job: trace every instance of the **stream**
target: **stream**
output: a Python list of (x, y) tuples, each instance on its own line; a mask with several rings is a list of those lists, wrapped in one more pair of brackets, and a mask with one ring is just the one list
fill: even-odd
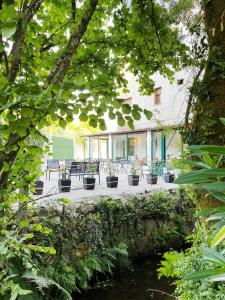
[[(160, 258), (151, 258), (150, 260), (138, 262), (133, 264), (132, 270), (120, 273), (115, 274), (114, 278), (111, 283), (113, 284), (106, 288), (97, 289), (88, 291), (74, 297), (74, 300), (148, 300), (152, 299), (157, 300), (170, 300), (174, 298), (165, 294), (172, 294), (174, 289), (170, 284), (167, 279), (162, 279), (158, 280), (156, 271), (159, 266)], [(159, 290), (165, 292), (165, 293), (150, 290), (148, 289)]]

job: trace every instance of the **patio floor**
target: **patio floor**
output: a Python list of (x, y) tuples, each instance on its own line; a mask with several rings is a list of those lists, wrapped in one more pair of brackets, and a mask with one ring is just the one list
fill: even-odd
[(106, 174), (104, 173), (101, 174), (101, 182), (99, 186), (98, 181), (98, 176), (96, 176), (96, 184), (94, 190), (85, 190), (83, 187), (83, 182), (77, 177), (71, 177), (72, 182), (71, 185), (71, 192), (59, 193), (58, 190), (58, 173), (51, 173), (50, 181), (44, 176), (40, 179), (44, 181), (44, 192), (42, 196), (37, 196), (37, 198), (41, 197), (46, 195), (48, 197), (44, 197), (43, 200), (48, 202), (54, 199), (64, 198), (68, 198), (76, 203), (88, 202), (93, 202), (97, 200), (101, 196), (117, 197), (126, 194), (135, 194), (147, 192), (154, 190), (161, 189), (169, 189), (177, 187), (172, 183), (165, 183), (161, 177), (158, 178), (158, 184), (154, 185), (147, 184), (146, 178), (141, 178), (138, 186), (128, 186), (128, 181), (127, 174), (121, 174), (117, 177), (119, 177), (118, 188), (108, 188), (106, 185)]

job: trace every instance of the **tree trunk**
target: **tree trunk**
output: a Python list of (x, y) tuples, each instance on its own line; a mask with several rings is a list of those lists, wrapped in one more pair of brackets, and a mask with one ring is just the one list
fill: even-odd
[[(205, 73), (202, 81), (200, 87), (197, 92), (195, 104), (193, 108), (193, 119), (189, 129), (185, 133), (184, 139), (187, 144), (204, 144), (225, 145), (225, 128), (219, 120), (221, 117), (225, 117), (225, 0), (207, 0), (203, 2), (202, 0), (204, 9), (204, 17), (205, 27), (208, 37), (208, 49), (209, 47), (208, 58), (206, 64)], [(221, 202), (211, 198), (205, 197), (205, 193), (200, 192), (197, 197), (200, 199), (200, 208), (204, 209), (210, 207), (221, 205)]]

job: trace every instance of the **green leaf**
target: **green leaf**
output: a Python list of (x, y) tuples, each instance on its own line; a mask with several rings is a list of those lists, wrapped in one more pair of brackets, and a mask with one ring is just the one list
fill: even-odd
[(214, 182), (214, 183), (196, 184), (192, 187), (199, 189), (205, 189), (211, 192), (211, 191), (224, 192), (225, 192), (225, 183), (223, 182)]
[(65, 120), (61, 119), (59, 121), (59, 126), (63, 128), (66, 128), (67, 124)]
[(144, 108), (144, 113), (147, 119), (150, 120), (151, 120), (153, 114), (152, 113), (152, 112), (145, 109)]
[(135, 110), (132, 110), (132, 115), (135, 121), (136, 120), (140, 120), (141, 118), (141, 113), (140, 115), (139, 111)]
[(201, 271), (199, 271), (187, 274), (183, 279), (186, 280), (191, 280), (195, 281), (203, 279), (208, 279), (212, 281), (224, 281), (225, 279), (225, 268), (221, 269), (209, 269)]
[(8, 24), (8, 25), (1, 28), (1, 31), (4, 38), (8, 39), (12, 36), (13, 36), (16, 31), (16, 24)]
[(65, 205), (67, 205), (71, 204), (71, 200), (68, 198), (62, 198), (58, 199), (58, 201)]
[(116, 118), (116, 114), (111, 111), (110, 111), (108, 115), (109, 117), (109, 119), (114, 120)]
[(214, 154), (225, 154), (225, 146), (209, 145), (193, 145), (188, 148), (192, 151), (190, 152), (196, 153), (200, 153), (204, 152)]
[(30, 220), (24, 220), (20, 222), (20, 227), (23, 228), (28, 227), (30, 223)]
[(117, 122), (120, 127), (121, 125), (121, 127), (125, 125), (125, 120), (122, 118), (117, 118)]
[(100, 119), (98, 120), (99, 124), (99, 128), (103, 131), (107, 129), (105, 122), (105, 120), (104, 119)]
[(199, 217), (208, 217), (209, 215), (213, 215), (217, 213), (225, 213), (225, 206), (220, 206), (222, 207), (210, 208), (206, 210), (200, 211), (196, 214), (198, 218)]
[(33, 294), (32, 293), (32, 291), (31, 290), (27, 290), (23, 289), (19, 286), (19, 284), (12, 283), (11, 288), (10, 286), (12, 293), (11, 291), (11, 295), (10, 300), (14, 300), (18, 299), (18, 296), (23, 295)]
[(220, 120), (225, 126), (225, 118), (220, 118)]
[(216, 246), (220, 243), (225, 239), (225, 226), (223, 226), (216, 235), (213, 239), (211, 243), (211, 247), (215, 247)]
[(81, 113), (79, 117), (80, 121), (85, 122), (88, 120), (88, 115), (84, 113)]
[(112, 102), (112, 106), (117, 109), (119, 109), (120, 108), (122, 104), (121, 101), (120, 101), (116, 99), (115, 98)]
[(131, 108), (130, 105), (126, 104), (122, 104), (122, 112), (125, 114), (129, 114), (131, 112)]
[(128, 122), (128, 127), (132, 129), (134, 129), (134, 124), (132, 120), (128, 120), (127, 124)]
[(207, 247), (203, 247), (201, 248), (203, 255), (204, 259), (208, 262), (209, 262), (220, 265), (220, 266), (225, 267), (225, 257), (217, 251), (214, 249), (212, 249)]
[[(211, 169), (195, 171), (185, 174), (179, 177), (176, 181), (177, 184), (192, 184), (205, 182), (209, 181), (213, 179), (221, 178), (225, 177), (225, 168), (211, 168)], [(225, 188), (225, 183), (224, 186)]]
[(225, 202), (225, 193), (213, 192), (210, 193), (210, 194), (217, 199), (223, 202)]
[(186, 164), (202, 168), (205, 168), (208, 169), (212, 167), (206, 163), (201, 161), (191, 160), (179, 160), (180, 163)]

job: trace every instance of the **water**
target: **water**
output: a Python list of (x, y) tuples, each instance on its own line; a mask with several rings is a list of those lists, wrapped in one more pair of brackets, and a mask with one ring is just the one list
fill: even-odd
[[(133, 265), (133, 270), (125, 272), (120, 274), (116, 274), (111, 286), (104, 289), (98, 289), (89, 291), (80, 295), (74, 297), (75, 300), (152, 300), (150, 299), (159, 300), (168, 300), (173, 298), (165, 294), (166, 293), (171, 295), (174, 289), (166, 279), (162, 279), (158, 280), (157, 276), (156, 271), (159, 265), (160, 259), (151, 259), (150, 261), (140, 262)], [(154, 289), (159, 290), (165, 292), (165, 293), (149, 291), (148, 289)]]

